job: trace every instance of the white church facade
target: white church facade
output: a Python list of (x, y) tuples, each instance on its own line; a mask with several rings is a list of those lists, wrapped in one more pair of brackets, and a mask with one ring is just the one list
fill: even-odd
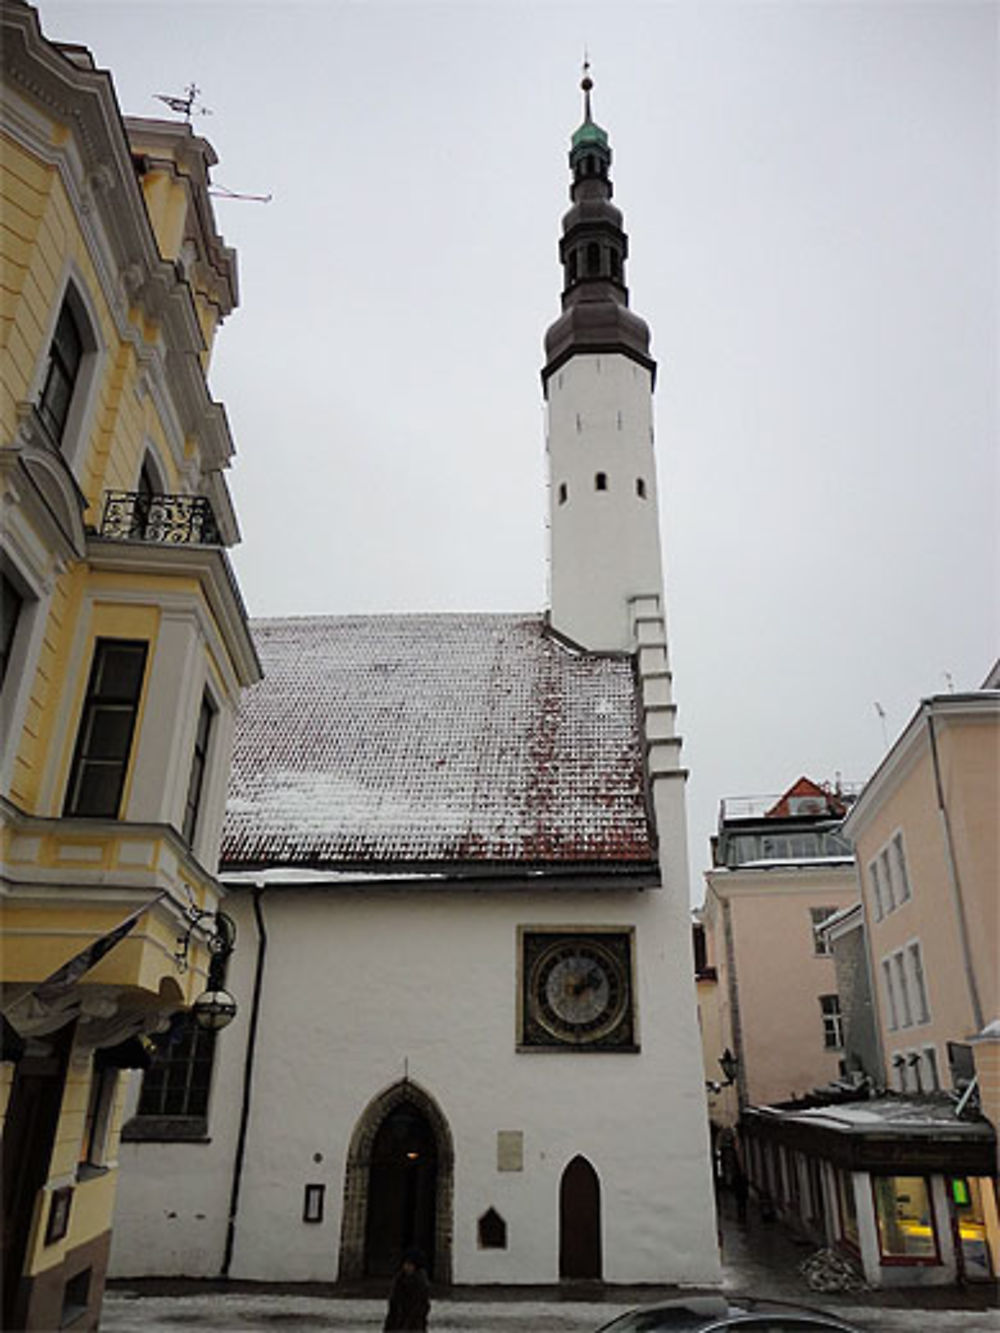
[(252, 628), (266, 678), (247, 694), (239, 726), (219, 873), (238, 938), (225, 985), (240, 1000), (239, 1016), (214, 1043), (179, 1026), (135, 1092), (121, 1147), (122, 1171), (111, 1273), (344, 1282), (389, 1276), (405, 1248), (420, 1246), (438, 1283), (717, 1283), (720, 1277), (690, 930), (683, 767), (675, 727), (660, 564), (648, 327), (628, 307), (622, 215), (612, 203), (607, 134), (592, 120), (586, 79), (586, 114), (570, 149), (572, 206), (562, 221), (563, 311), (546, 336), (552, 606), (546, 614), (337, 616), (260, 620)]

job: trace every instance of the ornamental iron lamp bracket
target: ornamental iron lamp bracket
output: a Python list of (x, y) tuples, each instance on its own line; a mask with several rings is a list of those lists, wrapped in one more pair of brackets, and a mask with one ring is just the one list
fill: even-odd
[(735, 1083), (739, 1065), (737, 1057), (732, 1052), (727, 1046), (718, 1062), (723, 1074), (723, 1081), (712, 1080), (706, 1082), (706, 1088), (713, 1093), (718, 1093), (723, 1089), (731, 1086)]
[(207, 921), (214, 923), (214, 930), (207, 934), (206, 941), (210, 954), (207, 989), (195, 999), (191, 1009), (196, 1022), (204, 1029), (217, 1031), (228, 1025), (236, 1015), (237, 1003), (224, 986), (227, 965), (235, 945), (236, 930), (233, 920), (223, 911), (205, 911), (192, 904), (186, 908), (187, 930), (178, 937), (174, 959), (181, 973), (187, 971), (191, 937), (195, 928)]

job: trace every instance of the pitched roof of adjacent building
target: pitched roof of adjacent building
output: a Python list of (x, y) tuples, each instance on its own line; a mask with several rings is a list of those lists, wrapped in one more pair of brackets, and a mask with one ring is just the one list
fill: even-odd
[(260, 619), (251, 626), (266, 678), (246, 693), (238, 725), (221, 857), (224, 869), (237, 870), (264, 866), (450, 868), (649, 870), (655, 860), (654, 835), (646, 797), (643, 739), (631, 657), (576, 652), (551, 634), (539, 616), (430, 614)]

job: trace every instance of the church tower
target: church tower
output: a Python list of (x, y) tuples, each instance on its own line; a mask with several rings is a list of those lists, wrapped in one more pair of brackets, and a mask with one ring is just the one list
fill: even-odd
[(546, 401), (550, 505), (550, 599), (552, 628), (574, 642), (593, 651), (633, 651), (636, 599), (662, 601), (662, 578), (654, 451), (652, 396), (657, 368), (649, 353), (649, 327), (629, 307), (625, 273), (628, 245), (621, 211), (612, 203), (611, 152), (606, 131), (593, 121), (591, 110), (592, 81), (584, 65), (584, 121), (572, 136), (570, 155), (572, 206), (563, 217), (560, 257), (563, 268), (562, 314), (547, 330), (542, 378)]

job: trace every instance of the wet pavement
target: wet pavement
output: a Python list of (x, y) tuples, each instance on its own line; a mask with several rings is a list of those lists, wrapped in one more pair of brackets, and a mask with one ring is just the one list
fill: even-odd
[[(797, 1268), (817, 1247), (797, 1240), (775, 1223), (764, 1223), (752, 1209), (747, 1224), (737, 1222), (725, 1201), (721, 1221), (724, 1292), (728, 1295), (749, 1295), (831, 1310), (865, 1333), (998, 1333), (997, 1284), (872, 1292), (818, 1293), (810, 1290)], [(330, 1284), (281, 1285), (256, 1283), (145, 1280), (112, 1282), (105, 1299), (100, 1333), (182, 1333), (186, 1330), (217, 1330), (221, 1333), (253, 1333), (263, 1330), (309, 1333), (313, 1330), (380, 1330), (385, 1312), (385, 1295), (365, 1288), (348, 1291)], [(592, 1333), (624, 1309), (677, 1295), (676, 1289), (606, 1287), (567, 1289), (554, 1286), (531, 1288), (454, 1288), (434, 1299), (430, 1326), (434, 1333)]]

